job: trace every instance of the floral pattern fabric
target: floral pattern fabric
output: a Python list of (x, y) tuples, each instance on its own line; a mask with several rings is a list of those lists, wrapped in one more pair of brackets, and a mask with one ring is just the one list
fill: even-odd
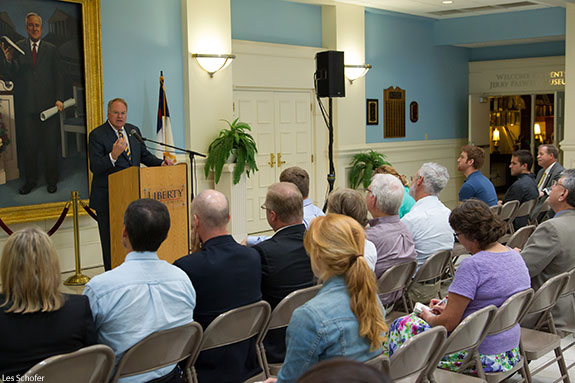
[[(384, 352), (389, 358), (404, 343), (412, 337), (431, 328), (429, 324), (414, 313), (396, 319), (390, 327), (387, 340), (384, 345)], [(490, 355), (480, 354), (480, 359), (485, 372), (502, 372), (511, 370), (520, 360), (519, 346), (503, 353)], [(439, 363), (437, 367), (456, 372), (467, 355), (467, 351), (446, 355)], [(467, 373), (476, 373), (475, 369), (471, 369), (464, 371)]]

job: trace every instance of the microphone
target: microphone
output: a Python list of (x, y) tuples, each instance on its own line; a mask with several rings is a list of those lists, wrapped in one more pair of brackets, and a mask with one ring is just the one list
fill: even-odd
[(146, 138), (144, 138), (135, 130), (137, 129), (132, 129), (130, 133), (130, 135), (135, 137), (140, 143), (144, 144), (144, 141), (146, 141)]

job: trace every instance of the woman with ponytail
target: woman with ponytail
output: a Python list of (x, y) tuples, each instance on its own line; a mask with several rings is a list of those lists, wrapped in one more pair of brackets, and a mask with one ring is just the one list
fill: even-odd
[[(382, 353), (382, 344), (387, 330), (381, 306), (378, 300), (375, 276), (368, 266), (363, 256), (365, 238), (364, 229), (352, 218), (337, 214), (330, 214), (313, 220), (305, 236), (304, 245), (309, 256), (314, 274), (323, 282), (323, 286), (314, 298), (294, 311), (287, 330), (286, 341), (287, 348), (286, 357), (278, 376), (277, 383), (295, 383), (300, 376), (318, 362), (336, 357), (344, 357), (362, 362), (373, 358)], [(274, 382), (273, 377), (265, 382)]]
[[(454, 330), (462, 320), (471, 314), (489, 305), (501, 306), (509, 297), (516, 293), (530, 288), (529, 272), (523, 259), (517, 252), (497, 242), (506, 232), (506, 223), (491, 211), (487, 204), (479, 200), (471, 199), (465, 201), (451, 212), (449, 222), (460, 242), (472, 255), (462, 261), (455, 274), (453, 282), (450, 286), (446, 302), (432, 299), (428, 310), (424, 308), (420, 315), (412, 314), (395, 320), (391, 326), (386, 350), (390, 356), (410, 337), (434, 326), (442, 325), (450, 332)], [(485, 372), (499, 372), (511, 370), (520, 359), (519, 347), (520, 327), (517, 325), (511, 329), (485, 338), (479, 348), (480, 359)], [(453, 370), (457, 369), (466, 355), (464, 351), (443, 357), (438, 367)]]

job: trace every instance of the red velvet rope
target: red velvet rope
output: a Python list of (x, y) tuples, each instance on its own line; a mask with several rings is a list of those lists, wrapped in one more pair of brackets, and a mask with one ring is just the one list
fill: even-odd
[(68, 202), (64, 208), (60, 216), (54, 226), (46, 233), (50, 236), (52, 236), (59, 228), (63, 222), (69, 210), (69, 207), (70, 203)]
[(0, 227), (9, 235), (13, 234), (13, 232), (0, 218)]
[(94, 211), (81, 201), (79, 201), (82, 206), (89, 216), (90, 216), (95, 220), (97, 221), (97, 216)]

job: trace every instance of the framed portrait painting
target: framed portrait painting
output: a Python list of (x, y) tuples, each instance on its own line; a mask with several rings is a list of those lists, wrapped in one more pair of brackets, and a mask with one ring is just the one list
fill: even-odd
[(89, 198), (90, 173), (88, 169), (87, 142), (88, 133), (102, 121), (103, 108), (100, 15), (100, 0), (2, 0), (3, 5), (0, 14), (0, 128), (0, 217), (5, 223), (34, 221), (58, 217), (73, 191), (78, 191), (81, 199)]

